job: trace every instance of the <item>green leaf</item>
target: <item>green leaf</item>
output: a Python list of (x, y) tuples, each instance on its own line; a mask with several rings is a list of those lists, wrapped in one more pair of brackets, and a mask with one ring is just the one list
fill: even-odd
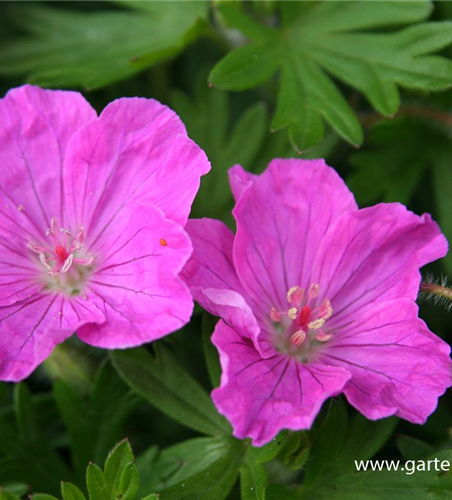
[(258, 22), (244, 13), (242, 6), (240, 2), (219, 0), (221, 1), (217, 1), (218, 11), (222, 19), (229, 25), (237, 29), (250, 38), (254, 40), (263, 40), (273, 35), (273, 31), (267, 26)]
[(426, 471), (416, 470), (411, 474), (408, 469), (395, 471), (394, 470), (370, 471), (355, 473), (343, 476), (330, 486), (321, 484), (311, 489), (303, 491), (302, 499), (311, 500), (333, 498), (337, 500), (384, 500), (407, 500), (448, 499), (452, 490), (452, 478), (450, 473), (445, 474), (442, 470), (435, 470), (434, 466), (428, 471), (428, 460), (438, 459), (439, 463), (444, 460), (451, 462), (452, 458), (452, 450), (448, 449), (438, 453), (421, 462), (415, 463), (416, 467), (424, 467)]
[(349, 420), (346, 407), (341, 400), (332, 400), (326, 417), (322, 423), (316, 425), (313, 431), (315, 433), (305, 476), (305, 484), (309, 486), (313, 484), (323, 484), (331, 481), (336, 477), (355, 471), (355, 460), (367, 460), (377, 453), (391, 436), (398, 421), (396, 418), (388, 418), (376, 421), (371, 421), (357, 413)]
[(104, 475), (100, 467), (93, 463), (89, 463), (86, 474), (86, 483), (89, 495), (90, 500), (109, 500), (105, 493), (106, 484)]
[(20, 498), (12, 492), (8, 491), (2, 487), (0, 487), (0, 500), (20, 500)]
[[(232, 98), (225, 92), (212, 88), (208, 88), (203, 73), (195, 83), (193, 99), (179, 91), (174, 91), (171, 96), (171, 104), (187, 126), (188, 133), (192, 139), (204, 149), (212, 165), (212, 169), (208, 176), (204, 176), (201, 181), (201, 187), (195, 199), (191, 214), (195, 217), (210, 217), (232, 222), (231, 210), (233, 205), (233, 200), (229, 189), (224, 189), (224, 185), (228, 182), (228, 169), (238, 163), (245, 166), (250, 170), (255, 170), (255, 161), (262, 150), (270, 141), (271, 137), (267, 131), (268, 123), (268, 113), (266, 107), (261, 103), (255, 103), (243, 111), (235, 121), (230, 120), (234, 103)], [(281, 151), (271, 147), (271, 157), (281, 156)]]
[(331, 472), (331, 462), (335, 460), (341, 453), (346, 442), (348, 423), (348, 416), (347, 409), (342, 400), (332, 400), (329, 405), (328, 412), (324, 420), (312, 430), (316, 433), (313, 442), (310, 454), (311, 458), (306, 471), (306, 483), (309, 484), (315, 482), (324, 477), (327, 472)]
[(21, 438), (25, 441), (27, 441), (34, 446), (39, 446), (40, 438), (40, 431), (37, 425), (37, 419), (33, 403), (32, 396), (24, 382), (16, 386), (14, 394), (16, 413), (17, 424)]
[(243, 90), (260, 85), (270, 78), (276, 71), (280, 63), (281, 53), (279, 45), (276, 45), (269, 40), (267, 43), (260, 42), (255, 44), (247, 45), (231, 52), (217, 64), (211, 73), (209, 79), (212, 84), (222, 89), (233, 90)]
[(292, 433), (288, 431), (281, 431), (274, 439), (267, 444), (261, 447), (256, 447), (250, 446), (246, 455), (251, 458), (254, 462), (262, 464), (269, 462), (275, 458), (284, 449), (289, 437)]
[(30, 495), (30, 497), (31, 499), (36, 500), (60, 500), (55, 497), (51, 495), (42, 493), (36, 493), (32, 495)]
[[(299, 8), (281, 2), (283, 26), (278, 29), (266, 28), (259, 32), (252, 30), (254, 42), (231, 52), (211, 71), (210, 80), (212, 84), (227, 90), (242, 90), (257, 86), (269, 78), (277, 68), (281, 68), (281, 80), (277, 108), (272, 124), (273, 129), (289, 127), (289, 137), (299, 151), (308, 150), (323, 139), (323, 121), (327, 122), (338, 134), (353, 145), (361, 144), (363, 137), (360, 125), (353, 111), (328, 74), (333, 76), (364, 94), (375, 109), (385, 115), (393, 115), (398, 109), (400, 100), (398, 86), (426, 90), (442, 90), (452, 86), (452, 62), (442, 57), (429, 55), (452, 43), (452, 22), (425, 23), (390, 32), (365, 33), (376, 28), (391, 28), (424, 20), (431, 11), (431, 2), (384, 2), (317, 2)], [(225, 11), (227, 21), (239, 29), (246, 26), (243, 12), (238, 13), (226, 2), (220, 4), (219, 9)], [(250, 24), (255, 25), (257, 21), (251, 20)]]
[[(450, 153), (450, 138), (444, 149), (438, 149), (434, 157), (433, 166), (433, 181), (434, 185), (436, 202), (438, 211), (439, 222), (444, 233), (449, 239), (452, 237), (452, 204), (451, 200), (452, 186), (452, 163)], [(445, 268), (448, 273), (452, 274), (452, 256), (450, 252), (444, 259)]]
[(246, 460), (240, 470), (241, 492), (242, 500), (265, 500), (265, 494), (268, 483), (268, 474), (266, 469), (263, 465), (251, 460)]
[(61, 489), (63, 500), (86, 500), (84, 494), (74, 485), (70, 483), (65, 482), (61, 482)]
[(53, 389), (56, 402), (70, 436), (73, 462), (78, 471), (80, 476), (85, 472), (86, 464), (91, 460), (95, 462), (102, 462), (109, 451), (122, 436), (121, 431), (124, 422), (139, 402), (139, 399), (123, 381), (110, 363), (103, 363), (96, 376), (91, 392), (88, 396), (82, 395), (77, 389), (60, 380), (55, 380)]
[(123, 479), (123, 475), (126, 469), (130, 469), (131, 463), (134, 459), (133, 453), (130, 444), (128, 440), (123, 440), (110, 452), (106, 460), (104, 469), (105, 487), (104, 493), (107, 499), (115, 500), (121, 491), (130, 483), (132, 490), (139, 485), (133, 480), (137, 479), (132, 470), (129, 470)]
[(138, 493), (140, 484), (139, 476), (137, 468), (134, 463), (129, 463), (124, 469), (121, 475), (118, 492), (119, 493), (111, 498), (119, 498), (122, 500), (134, 500)]
[(167, 348), (161, 343), (155, 344), (155, 356), (153, 356), (143, 348), (112, 352), (112, 358), (116, 367), (125, 380), (136, 392), (149, 401), (162, 411), (181, 423), (202, 433), (214, 435), (229, 434), (229, 424), (216, 410), (210, 397), (198, 383), (180, 366)]
[(14, 495), (18, 497), (22, 497), (23, 496), (28, 492), (30, 488), (29, 485), (23, 483), (15, 482), (7, 482), (9, 483), (4, 483), (2, 487), (0, 487), (0, 493), (1, 495), (2, 488), (5, 493), (9, 493)]
[(124, 10), (104, 9), (98, 12), (85, 12), (38, 5), (9, 5), (5, 13), (26, 35), (1, 45), (0, 58), (0, 73), (6, 75), (27, 74), (30, 82), (46, 86), (61, 87), (81, 86), (92, 89), (101, 87), (134, 74), (162, 60), (175, 55), (189, 41), (200, 33), (198, 21), (207, 15), (207, 2), (184, 2), (176, 6), (171, 2), (161, 1), (146, 5), (141, 2), (122, 2)]
[(218, 387), (220, 384), (221, 372), (221, 368), (219, 360), (219, 355), (211, 340), (212, 333), (219, 319), (205, 312), (203, 313), (202, 324), (203, 348), (207, 366), (212, 385), (214, 387)]
[(202, 471), (160, 492), (160, 500), (222, 500), (226, 499), (236, 481), (245, 450), (241, 442), (237, 441), (231, 447), (230, 453), (214, 462)]
[(434, 451), (432, 446), (418, 439), (409, 436), (403, 435), (397, 436), (397, 445), (401, 453), (405, 460), (421, 460), (428, 456), (433, 454)]
[(72, 480), (72, 475), (61, 458), (54, 450), (47, 436), (41, 431), (40, 424), (34, 399), (24, 382), (16, 385), (14, 389), (14, 398), (17, 429), (6, 419), (0, 418), (0, 432), (1, 446), (0, 465), (0, 482), (14, 480), (29, 483), (34, 490), (44, 489), (51, 493), (58, 493), (61, 479)]
[(137, 467), (140, 473), (141, 489), (142, 494), (148, 491), (155, 491), (163, 489), (181, 482), (209, 467), (214, 462), (230, 453), (231, 448), (235, 447), (235, 440), (231, 438), (216, 438), (204, 437), (189, 440), (164, 449), (160, 454), (154, 447), (138, 457), (137, 462)]
[(266, 500), (299, 500), (304, 497), (300, 495), (300, 493), (295, 490), (283, 485), (270, 485), (267, 490), (266, 495)]
[(402, 117), (392, 121), (386, 121), (378, 123), (372, 127), (366, 146), (360, 151), (351, 156), (350, 162), (354, 170), (347, 180), (347, 184), (354, 194), (360, 206), (367, 205), (380, 201), (389, 202), (398, 202), (407, 204), (411, 199), (431, 161), (430, 149), (428, 145), (433, 134), (425, 124), (420, 122), (414, 122), (406, 117)]

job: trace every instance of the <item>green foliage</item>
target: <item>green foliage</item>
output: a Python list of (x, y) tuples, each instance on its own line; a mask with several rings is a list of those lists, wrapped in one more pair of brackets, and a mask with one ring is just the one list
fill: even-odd
[[(104, 470), (92, 463), (89, 464), (86, 473), (86, 483), (89, 496), (89, 500), (135, 500), (137, 496), (139, 488), (139, 476), (135, 465), (133, 462), (134, 456), (128, 440), (124, 440), (116, 445), (113, 450), (109, 453), (105, 463)], [(63, 500), (85, 500), (85, 496), (74, 484), (63, 482), (61, 484), (61, 492)], [(31, 496), (31, 500), (56, 500), (55, 498), (48, 495), (38, 493)]]
[(91, 394), (87, 397), (79, 393), (76, 388), (61, 380), (56, 380), (53, 388), (55, 399), (70, 437), (73, 463), (78, 472), (79, 476), (83, 475), (86, 464), (89, 460), (99, 461), (103, 459), (120, 434), (124, 422), (131, 412), (137, 405), (139, 399), (119, 377), (110, 363), (105, 363), (99, 370), (92, 387)]
[(355, 470), (355, 460), (367, 460), (374, 456), (382, 447), (392, 434), (397, 423), (397, 419), (391, 418), (375, 421), (369, 421), (358, 413), (350, 420), (344, 403), (340, 400), (334, 400), (330, 403), (326, 417), (323, 421), (319, 420), (311, 432), (313, 436), (309, 459), (306, 469), (305, 484), (311, 487), (330, 481), (338, 476)]
[[(353, 500), (357, 498), (361, 500), (424, 500), (428, 499), (437, 500), (450, 498), (450, 493), (452, 489), (452, 479), (450, 473), (426, 470), (415, 472), (412, 476), (404, 471), (378, 471), (362, 472), (343, 476), (334, 485), (308, 490), (301, 489), (304, 498), (308, 500), (321, 500), (329, 498), (334, 494), (335, 500)], [(431, 460), (437, 459), (440, 461), (447, 460), (451, 463), (452, 455), (452, 450), (446, 450), (427, 458)]]
[(212, 343), (211, 338), (214, 329), (219, 319), (207, 313), (203, 313), (202, 324), (203, 348), (210, 379), (213, 387), (217, 387), (220, 385), (221, 369), (218, 352)]
[(44, 86), (61, 87), (81, 86), (90, 89), (98, 88), (127, 77), (176, 54), (191, 40), (200, 34), (200, 20), (205, 18), (207, 4), (202, 1), (174, 3), (165, 1), (151, 2), (126, 2), (117, 2), (123, 6), (124, 10), (111, 9), (94, 12), (73, 11), (41, 5), (8, 5), (4, 12), (10, 21), (16, 23), (31, 36), (23, 36), (1, 45), (0, 56), (0, 74), (7, 75), (27, 74), (29, 82)]
[[(181, 91), (174, 91), (171, 96), (171, 104), (184, 122), (191, 138), (204, 149), (212, 165), (212, 171), (202, 179), (200, 191), (196, 198), (192, 211), (192, 217), (210, 216), (224, 219), (232, 206), (232, 196), (229, 190), (224, 189), (224, 185), (228, 182), (227, 170), (235, 164), (250, 166), (256, 161), (266, 138), (268, 123), (268, 115), (265, 105), (259, 102), (248, 107), (237, 119), (232, 122), (232, 101), (225, 92), (208, 87), (204, 77), (198, 79), (194, 87), (194, 98), (192, 99)], [(242, 141), (245, 136), (247, 141)]]
[(37, 488), (53, 493), (57, 491), (60, 479), (68, 480), (73, 477), (71, 472), (57, 453), (53, 449), (48, 438), (41, 429), (37, 415), (36, 406), (26, 385), (22, 383), (15, 386), (14, 397), (15, 420), (6, 415), (0, 417), (0, 484), (15, 481), (27, 482)]
[(226, 21), (254, 41), (231, 52), (214, 68), (210, 76), (211, 83), (225, 90), (243, 90), (262, 84), (280, 67), (281, 79), (277, 108), (272, 123), (273, 130), (289, 126), (289, 136), (299, 150), (309, 149), (322, 140), (324, 133), (323, 119), (341, 136), (353, 145), (360, 145), (363, 139), (361, 127), (355, 114), (326, 71), (364, 94), (375, 109), (385, 115), (393, 115), (399, 107), (400, 99), (397, 85), (424, 90), (440, 90), (452, 86), (452, 65), (449, 59), (428, 55), (452, 43), (452, 25), (448, 22), (419, 24), (402, 30), (383, 33), (365, 32), (379, 28), (392, 28), (425, 20), (432, 10), (429, 2), (311, 2), (301, 7), (290, 2), (281, 2), (282, 27), (278, 30), (259, 23), (240, 10), (237, 3), (220, 2), (219, 10)]
[(136, 463), (140, 474), (141, 482), (141, 492), (158, 491), (182, 482), (188, 478), (206, 469), (209, 465), (230, 453), (233, 442), (230, 437), (204, 437), (187, 440), (160, 451), (154, 446), (139, 456)]
[(174, 419), (185, 425), (205, 434), (218, 435), (229, 433), (229, 426), (224, 418), (217, 413), (212, 401), (204, 390), (178, 363), (163, 343), (155, 344), (155, 357), (142, 348), (138, 349), (113, 352), (112, 357), (114, 364), (125, 380), (137, 393)]

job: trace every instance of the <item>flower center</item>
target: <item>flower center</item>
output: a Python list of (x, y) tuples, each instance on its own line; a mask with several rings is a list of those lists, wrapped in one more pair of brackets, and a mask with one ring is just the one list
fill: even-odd
[(321, 287), (315, 283), (310, 285), (307, 292), (302, 288), (295, 286), (290, 288), (287, 293), (287, 299), (289, 306), (288, 311), (279, 311), (274, 308), (270, 309), (270, 317), (277, 333), (275, 341), (275, 346), (277, 350), (293, 355), (305, 363), (308, 356), (318, 345), (326, 342), (332, 338), (334, 334), (325, 332), (325, 325), (327, 321), (333, 314), (333, 309), (329, 300), (325, 298), (317, 307), (317, 298)]
[(68, 292), (71, 295), (78, 295), (81, 291), (81, 285), (86, 281), (86, 277), (92, 269), (92, 265), (94, 261), (94, 256), (86, 254), (83, 250), (83, 246), (85, 239), (84, 227), (82, 225), (77, 233), (73, 233), (69, 229), (58, 227), (57, 217), (51, 218), (51, 227), (47, 229), (46, 234), (48, 238), (47, 244), (41, 245), (29, 242), (28, 247), (34, 252), (38, 254), (40, 263), (52, 280), (46, 280), (46, 289)]

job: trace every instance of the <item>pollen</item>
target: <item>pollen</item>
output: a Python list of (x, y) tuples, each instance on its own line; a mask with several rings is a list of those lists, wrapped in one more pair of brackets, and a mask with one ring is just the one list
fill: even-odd
[(269, 315), (275, 330), (275, 345), (278, 349), (298, 357), (303, 361), (308, 353), (315, 350), (315, 346), (319, 346), (333, 338), (334, 334), (328, 331), (327, 322), (333, 314), (333, 308), (330, 301), (326, 298), (320, 299), (320, 285), (314, 282), (306, 290), (298, 286), (292, 286), (288, 291), (286, 297), (290, 307), (287, 311), (280, 311), (272, 307)]
[[(55, 278), (68, 273), (74, 269), (74, 265), (79, 266), (90, 266), (93, 262), (95, 258), (91, 255), (86, 255), (82, 250), (85, 237), (83, 225), (76, 234), (67, 229), (59, 227), (57, 218), (53, 217), (51, 221), (51, 226), (46, 230), (46, 234), (48, 241), (44, 244), (28, 243), (28, 248), (38, 254), (39, 261), (50, 277)], [(82, 275), (87, 273), (79, 272), (74, 274), (74, 277), (78, 279)]]
[(160, 245), (163, 246), (167, 246), (167, 241), (163, 238), (161, 238), (160, 241)]

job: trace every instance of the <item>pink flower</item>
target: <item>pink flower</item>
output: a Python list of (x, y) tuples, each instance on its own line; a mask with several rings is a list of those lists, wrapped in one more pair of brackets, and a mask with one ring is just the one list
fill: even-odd
[(176, 114), (156, 101), (138, 98), (115, 100), (98, 116), (81, 95), (75, 92), (47, 91), (29, 85), (11, 91), (0, 102), (0, 247), (0, 380), (20, 381), (49, 355), (54, 347), (76, 331), (80, 338), (91, 345), (108, 348), (126, 348), (154, 340), (178, 329), (190, 320), (193, 304), (189, 290), (178, 275), (192, 252), (191, 244), (184, 229), (192, 201), (199, 187), (200, 176), (209, 170), (209, 164), (203, 152), (187, 136), (185, 128)]
[(296, 430), (309, 428), (326, 398), (344, 393), (350, 403), (371, 420), (396, 415), (415, 423), (423, 423), (436, 407), (438, 398), (451, 384), (451, 364), (448, 345), (430, 332), (418, 315), (416, 300), (420, 279), (419, 267), (447, 253), (447, 242), (429, 215), (417, 216), (399, 204), (382, 204), (359, 211), (352, 195), (338, 175), (321, 160), (274, 160), (261, 176), (250, 175), (237, 165), (230, 171), (230, 179), (236, 202), (234, 213), (237, 223), (236, 236), (222, 222), (206, 219), (189, 221), (187, 228), (194, 246), (194, 255), (183, 272), (195, 299), (206, 309), (220, 318), (212, 339), (220, 353), (222, 369), (221, 387), (212, 391), (216, 407), (231, 421), (237, 438), (251, 437), (256, 446), (270, 441), (282, 428)]

